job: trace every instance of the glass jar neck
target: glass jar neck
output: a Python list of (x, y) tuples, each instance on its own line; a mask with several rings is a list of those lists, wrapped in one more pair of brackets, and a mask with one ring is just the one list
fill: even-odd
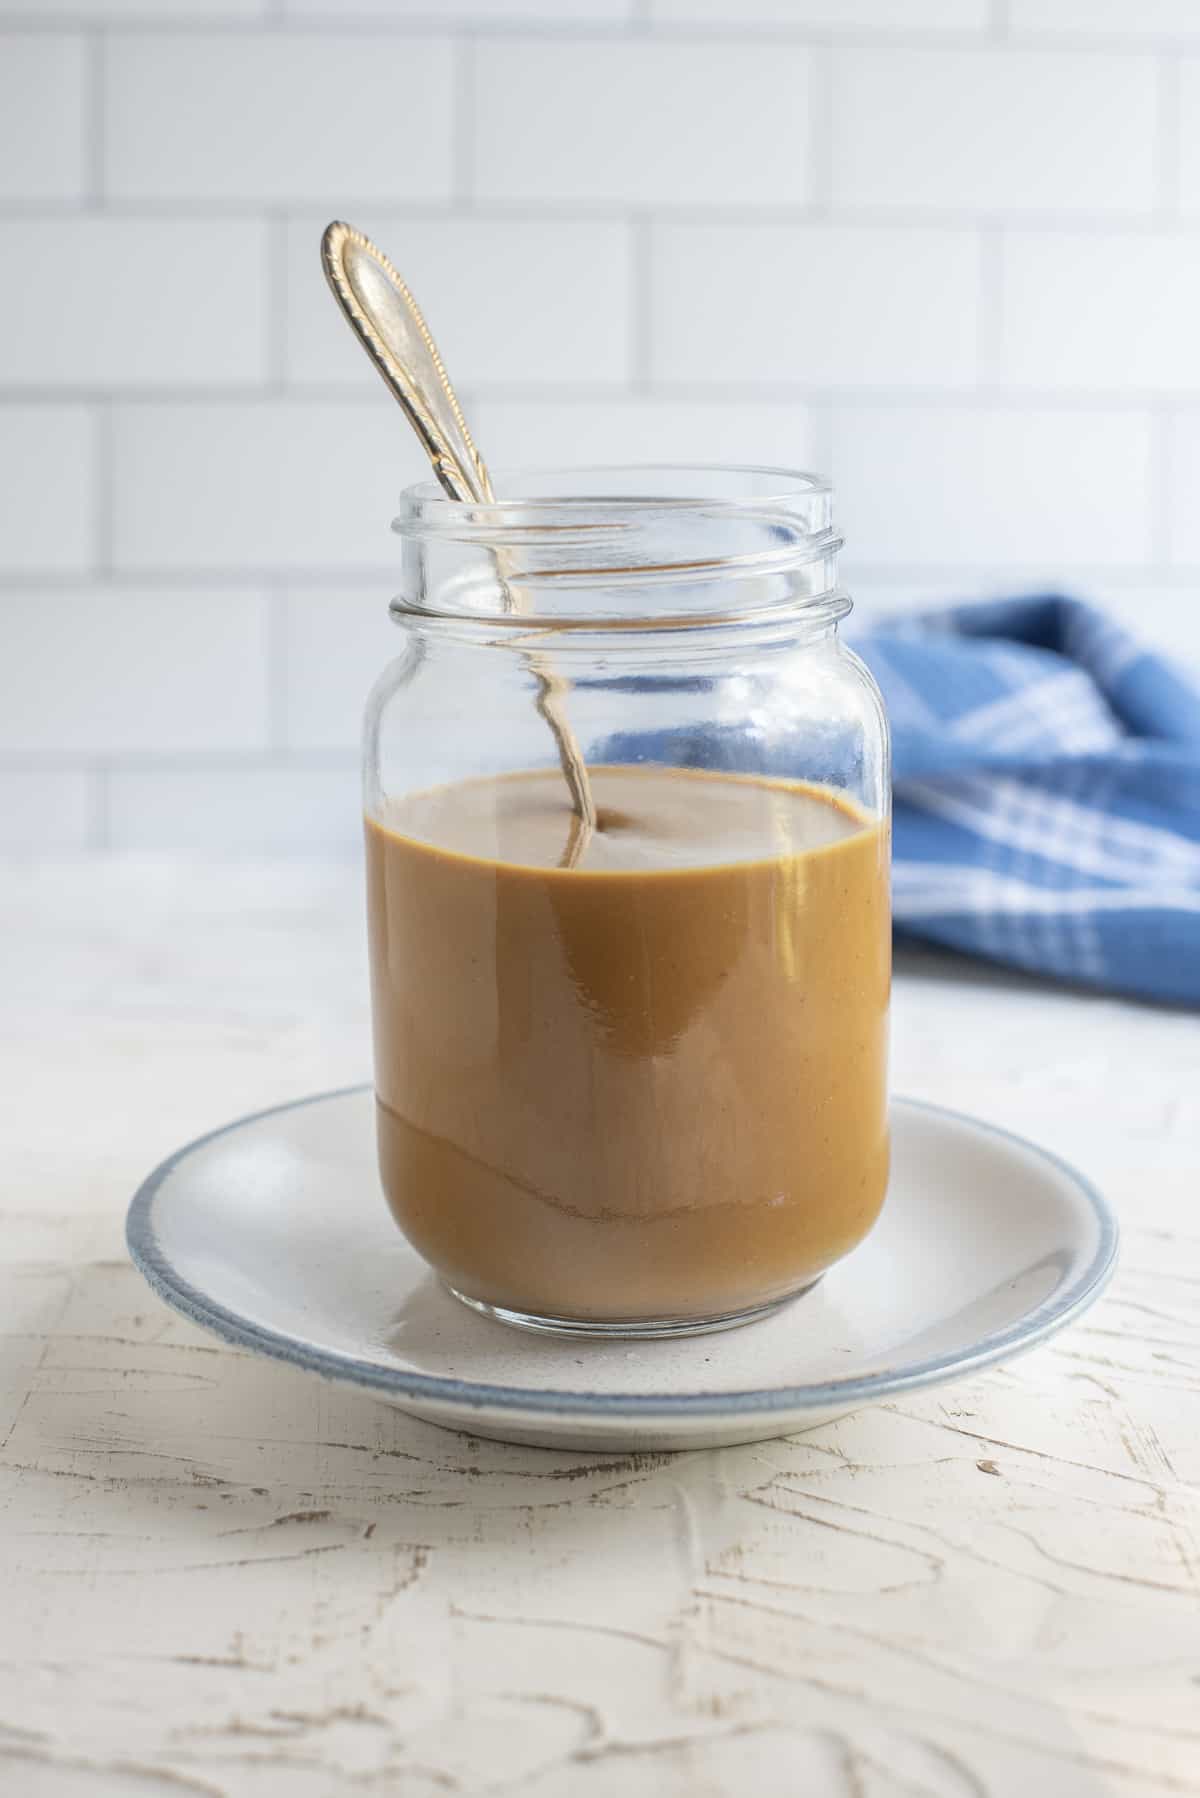
[(837, 587), (837, 555), (841, 541), (833, 529), (831, 489), (815, 476), (771, 469), (654, 466), (534, 472), (496, 476), (501, 498), (485, 504), (452, 501), (430, 483), (406, 491), (394, 527), (403, 539), (403, 588), (392, 609), (396, 616), (489, 626), (500, 631), (553, 633), (559, 641), (574, 633), (706, 630), (785, 616), (826, 631), (850, 606)]

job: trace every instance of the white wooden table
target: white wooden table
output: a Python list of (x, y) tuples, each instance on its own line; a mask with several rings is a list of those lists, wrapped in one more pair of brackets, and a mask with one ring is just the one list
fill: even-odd
[(1123, 1264), (1111, 1292), (1080, 1326), (1006, 1370), (859, 1414), (805, 1436), (725, 1451), (618, 1458), (517, 1449), (442, 1432), (351, 1392), (230, 1350), (175, 1319), (145, 1288), (123, 1254), (123, 1209), (140, 1177), (174, 1146), (237, 1114), (369, 1074), (359, 879), (355, 869), (95, 863), (0, 875), (4, 1144), (0, 1277), (0, 1791), (16, 1798), (334, 1798), (341, 1794), (519, 1793), (523, 1797), (1061, 1798), (1200, 1792), (1200, 1025), (1192, 1016), (1068, 994), (932, 957), (905, 963), (896, 996), (895, 1086), (1024, 1131), (1075, 1162), (1116, 1201), (1124, 1226)]

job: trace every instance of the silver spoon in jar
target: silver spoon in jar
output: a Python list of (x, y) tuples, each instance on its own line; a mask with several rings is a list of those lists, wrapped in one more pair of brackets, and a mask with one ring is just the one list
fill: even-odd
[[(487, 468), (475, 444), (434, 341), (415, 299), (393, 265), (365, 235), (342, 221), (330, 222), (321, 241), (322, 265), (336, 301), (419, 438), (442, 488), (452, 500), (492, 504), (494, 495)], [(527, 660), (538, 684), (536, 707), (552, 731), (573, 807), (572, 831), (562, 863), (569, 867), (578, 863), (596, 826), (596, 812), (585, 760), (563, 706), (569, 683), (549, 668), (543, 657), (531, 654)]]

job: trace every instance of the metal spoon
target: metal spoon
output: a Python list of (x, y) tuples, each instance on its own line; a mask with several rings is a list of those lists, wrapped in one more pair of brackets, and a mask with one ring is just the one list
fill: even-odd
[[(440, 484), (452, 500), (485, 503), (495, 499), (487, 468), (473, 440), (433, 338), (414, 297), (392, 264), (365, 235), (342, 221), (330, 222), (321, 241), (322, 265), (336, 301), (420, 439)], [(596, 825), (596, 813), (585, 761), (563, 706), (569, 683), (550, 669), (541, 655), (529, 654), (529, 664), (538, 684), (537, 708), (553, 733), (574, 813), (571, 836), (563, 860), (566, 866), (577, 865)]]

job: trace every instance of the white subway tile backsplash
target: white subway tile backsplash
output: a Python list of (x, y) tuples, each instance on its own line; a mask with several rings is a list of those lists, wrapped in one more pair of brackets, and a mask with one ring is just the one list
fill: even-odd
[(113, 424), (113, 539), (115, 564), (120, 570), (350, 572), (398, 567), (399, 545), (389, 530), (400, 488), (429, 475), (429, 466), (402, 415), (382, 393), (362, 402), (302, 401), (125, 405), (115, 408)]
[[(266, 226), (254, 220), (180, 220), (79, 216), (11, 219), (5, 225), (6, 248), (26, 278), (0, 283), (0, 382), (29, 387), (169, 386), (181, 388), (260, 381), (266, 369)], [(80, 292), (96, 296), (98, 303), (81, 308)]]
[(0, 854), (81, 852), (93, 846), (98, 776), (85, 770), (0, 769)]
[(59, 752), (94, 755), (258, 748), (264, 743), (267, 682), (265, 602), (255, 591), (91, 587), (66, 590), (9, 591), (0, 595), (0, 753)]
[(980, 254), (976, 235), (968, 230), (814, 225), (690, 224), (658, 225), (653, 239), (651, 344), (653, 378), (667, 382), (722, 383), (783, 381), (818, 386), (909, 385), (971, 385), (977, 374)]
[(304, 855), (316, 852), (361, 855), (363, 830), (359, 772), (355, 761), (336, 768), (249, 767), (184, 770), (120, 770), (108, 776), (109, 846), (116, 851), (164, 851), (235, 856)]
[[(630, 371), (630, 229), (624, 222), (407, 217), (368, 216), (359, 221), (399, 269), (424, 312), (456, 384), (466, 387), (484, 383), (543, 385), (555, 382), (610, 385), (626, 380)], [(348, 386), (377, 381), (335, 307), (318, 266), (318, 245), (325, 218), (316, 214), (289, 224), (288, 243), (287, 372), (292, 383)]]
[(1009, 31), (1018, 36), (1088, 39), (1097, 41), (1162, 39), (1171, 42), (1200, 38), (1200, 11), (1193, 0), (1141, 0), (1135, 5), (1129, 0), (1008, 0)]
[(921, 604), (1024, 590), (1077, 591), (1200, 670), (1200, 7), (1181, 0), (733, 0), (0, 0), (0, 200), (16, 279), (0, 295), (0, 850), (79, 850), (110, 837), (115, 847), (248, 854), (360, 849), (357, 743), (365, 694), (404, 642), (386, 607), (400, 583), (400, 544), (389, 529), (400, 487), (429, 476), (421, 451), (337, 314), (318, 268), (319, 233), (331, 215), (350, 216), (392, 255), (425, 308), (492, 467), (597, 461), (752, 462), (833, 471), (860, 624)]
[(1122, 232), (1026, 232), (1005, 234), (1001, 296), (1004, 374), (1017, 385), (1105, 390), (1156, 389), (1167, 392), (1200, 387), (1200, 237), (1178, 233)]
[(1178, 197), (1181, 210), (1188, 215), (1200, 214), (1200, 57), (1182, 57), (1177, 68), (1178, 92)]
[(980, 49), (900, 48), (832, 51), (831, 136), (832, 187), (835, 206), (876, 208), (947, 208), (980, 214), (1129, 213), (1155, 205), (1156, 70), (1151, 56), (1002, 49), (994, 46)]
[(1139, 564), (1153, 556), (1150, 419), (1140, 412), (1006, 407), (995, 405), (885, 408), (845, 403), (833, 408), (831, 461), (846, 538), (847, 579), (852, 591), (857, 568), (962, 566), (998, 570), (1034, 570), (1040, 564)]
[(105, 167), (108, 193), (120, 199), (284, 203), (341, 207), (356, 201), (446, 200), (451, 182), (451, 47), (446, 41), (405, 35), (236, 33), (113, 36), (107, 50)]
[(0, 486), (5, 502), (0, 507), (0, 574), (76, 574), (88, 570), (96, 553), (95, 431), (88, 409), (77, 405), (19, 405), (10, 403), (0, 406)]
[(98, 25), (140, 23), (157, 26), (203, 22), (242, 22), (259, 20), (268, 13), (273, 0), (0, 0), (0, 18), (27, 18), (41, 24), (66, 21)]
[(1172, 563), (1200, 567), (1200, 412), (1185, 411), (1172, 418), (1168, 429), (1166, 483), (1167, 543), (1162, 547)]
[(86, 66), (84, 40), (69, 35), (12, 35), (0, 41), (0, 200), (79, 200), (87, 184), (84, 135)]
[(357, 749), (361, 738), (363, 712), (368, 693), (383, 669), (405, 649), (402, 633), (387, 611), (390, 589), (356, 591), (334, 586), (289, 591), (284, 604), (284, 741), (291, 750)]
[[(355, 15), (440, 24), (451, 22), (486, 25), (573, 25), (622, 22), (633, 16), (635, 0), (353, 0)], [(337, 18), (338, 0), (283, 0), (284, 12), (291, 16)]]
[(482, 442), (497, 465), (657, 462), (758, 463), (788, 467), (811, 466), (815, 454), (811, 411), (796, 401), (702, 401), (630, 398), (605, 402), (480, 400), (472, 409)]
[(664, 23), (719, 24), (740, 27), (754, 24), (867, 33), (947, 31), (983, 32), (989, 24), (989, 0), (650, 0), (651, 18)]
[[(388, 590), (350, 591), (330, 586), (288, 592), (285, 610), (285, 742), (289, 752), (359, 752), (367, 697), (386, 669), (409, 651), (409, 637), (388, 614)], [(463, 718), (486, 712), (493, 699), (496, 670), (490, 666), (493, 654), (470, 656), (456, 671), (453, 695), (448, 697), (444, 683), (418, 680), (403, 694), (402, 703), (413, 728), (409, 744), (416, 743), (416, 759), (407, 761), (407, 778), (416, 788), (458, 773), (479, 772), (472, 759), (472, 735), (462, 729)], [(540, 755), (546, 748), (545, 729), (530, 706), (530, 734)]]
[(476, 50), (472, 125), (474, 193), (483, 200), (617, 204), (754, 207), (801, 204), (810, 197), (810, 55), (803, 47), (637, 40), (556, 41), (481, 41)]

